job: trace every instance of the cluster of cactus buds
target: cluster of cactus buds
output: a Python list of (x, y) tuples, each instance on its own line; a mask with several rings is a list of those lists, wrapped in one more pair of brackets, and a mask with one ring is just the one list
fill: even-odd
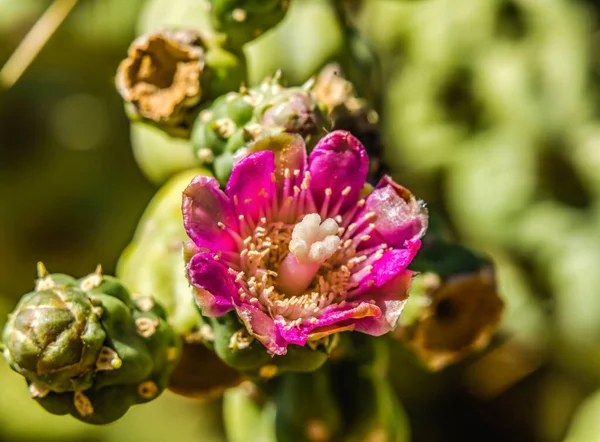
[(180, 356), (180, 340), (166, 322), (164, 309), (150, 296), (131, 295), (116, 278), (103, 275), (100, 270), (80, 279), (61, 274), (48, 274), (40, 263), (39, 276), (34, 291), (24, 296), (10, 316), (3, 333), (4, 355), (12, 368), (27, 379), (31, 396), (50, 412), (56, 414), (69, 414), (87, 423), (102, 424), (111, 422), (119, 418), (133, 405), (152, 401), (166, 388), (170, 374)]
[(239, 92), (230, 92), (218, 98), (208, 107), (202, 110), (195, 121), (191, 137), (192, 144), (197, 158), (200, 164), (212, 167), (217, 178), (224, 183), (229, 178), (233, 165), (249, 152), (249, 145), (270, 135), (281, 133), (293, 133), (301, 135), (310, 146), (316, 142), (330, 125), (312, 94), (312, 81), (300, 87), (283, 87), (282, 77), (280, 72), (253, 88), (241, 88)]

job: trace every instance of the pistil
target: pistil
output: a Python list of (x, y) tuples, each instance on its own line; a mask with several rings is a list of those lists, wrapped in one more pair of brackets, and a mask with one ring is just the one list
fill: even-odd
[(303, 220), (294, 227), (292, 234), (292, 239), (289, 244), (289, 253), (280, 265), (278, 273), (278, 281), (279, 289), (288, 296), (297, 296), (303, 293), (310, 285), (314, 277), (323, 263), (336, 252), (340, 244), (340, 239), (338, 235), (339, 227), (335, 219), (329, 218), (321, 222), (321, 216), (315, 212), (304, 216)]

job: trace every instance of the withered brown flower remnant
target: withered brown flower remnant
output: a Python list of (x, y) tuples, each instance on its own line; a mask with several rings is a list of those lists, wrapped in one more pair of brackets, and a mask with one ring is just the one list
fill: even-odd
[(338, 63), (330, 63), (323, 68), (316, 77), (312, 92), (317, 102), (326, 108), (334, 130), (345, 130), (350, 132), (360, 140), (368, 151), (370, 159), (369, 172), (371, 176), (379, 177), (385, 173), (384, 167), (380, 159), (383, 153), (380, 130), (378, 126), (379, 116), (376, 110), (372, 108), (365, 99), (359, 98), (353, 84), (345, 78), (342, 68)]
[(420, 304), (411, 322), (398, 328), (394, 335), (405, 341), (431, 370), (440, 370), (474, 352), (482, 349), (487, 346), (501, 318), (504, 305), (496, 290), (493, 271), (490, 266), (486, 266), (475, 272), (451, 277), (445, 280), (432, 273), (418, 275), (420, 283), (416, 281), (413, 287), (418, 290), (420, 284), (423, 293), (414, 293), (416, 302)]
[(117, 89), (133, 112), (143, 118), (175, 128), (184, 124), (186, 110), (198, 103), (202, 96), (201, 74), (204, 68), (204, 50), (198, 35), (190, 31), (165, 31), (138, 37), (130, 46), (127, 57), (119, 66), (116, 78)]
[(117, 89), (125, 101), (129, 116), (132, 120), (143, 119), (158, 126), (174, 136), (189, 137), (191, 123), (195, 117), (197, 107), (201, 102), (215, 97), (226, 91), (238, 88), (246, 74), (242, 61), (219, 46), (219, 39), (189, 30), (157, 31), (156, 32), (138, 37), (131, 45), (128, 51), (128, 57), (120, 63), (115, 80)]

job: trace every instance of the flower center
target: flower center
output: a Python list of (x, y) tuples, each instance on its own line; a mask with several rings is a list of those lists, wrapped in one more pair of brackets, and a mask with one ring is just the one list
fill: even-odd
[[(256, 224), (247, 222), (240, 214), (240, 230), (244, 236), (239, 254), (239, 263), (229, 270), (240, 285), (238, 291), (241, 301), (254, 304), (277, 321), (283, 321), (287, 330), (306, 322), (316, 323), (322, 312), (333, 304), (342, 306), (347, 302), (351, 302), (360, 281), (372, 271), (372, 264), (382, 257), (387, 245), (381, 244), (359, 249), (362, 244), (370, 239), (370, 234), (375, 227), (372, 221), (375, 213), (368, 212), (344, 221), (340, 215), (322, 222), (324, 214), (309, 213), (296, 225), (261, 217)], [(362, 208), (365, 200), (360, 200), (355, 208)]]
[(309, 286), (322, 264), (338, 250), (341, 241), (338, 235), (339, 226), (334, 219), (329, 218), (321, 222), (320, 214), (312, 213), (304, 216), (303, 220), (294, 226), (292, 233), (292, 238), (289, 244), (289, 253), (279, 266), (278, 277), (278, 283), (280, 290), (289, 296), (296, 296), (304, 292)]

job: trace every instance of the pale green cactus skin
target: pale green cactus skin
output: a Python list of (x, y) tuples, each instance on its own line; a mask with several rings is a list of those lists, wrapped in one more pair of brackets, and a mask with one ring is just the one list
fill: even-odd
[(164, 309), (150, 297), (138, 295), (131, 297), (128, 291), (116, 278), (103, 275), (99, 269), (94, 273), (78, 280), (62, 274), (48, 274), (42, 268), (34, 291), (23, 297), (9, 318), (3, 333), (4, 354), (12, 369), (26, 378), (31, 395), (48, 411), (55, 414), (70, 414), (86, 423), (103, 424), (119, 419), (132, 405), (147, 402), (155, 398), (166, 388), (170, 374), (180, 355), (180, 340), (166, 322)]
[(152, 295), (165, 307), (169, 323), (179, 335), (185, 336), (198, 330), (201, 320), (200, 315), (195, 307), (193, 294), (185, 275), (182, 248), (183, 242), (189, 240), (183, 226), (183, 219), (181, 210), (182, 192), (196, 175), (211, 175), (207, 169), (195, 168), (180, 173), (171, 178), (156, 194), (150, 202), (140, 220), (132, 241), (122, 253), (117, 266), (117, 275), (131, 291)]
[(247, 151), (241, 149), (267, 136), (282, 133), (296, 133), (302, 135), (309, 148), (320, 138), (331, 125), (312, 95), (311, 91), (312, 83), (308, 83), (301, 87), (283, 87), (280, 74), (275, 74), (256, 87), (248, 89), (243, 88), (240, 92), (231, 92), (216, 99), (213, 104), (201, 111), (194, 123), (191, 140), (199, 164), (212, 167), (216, 176), (222, 183), (226, 182), (231, 172), (234, 162), (242, 158)]

